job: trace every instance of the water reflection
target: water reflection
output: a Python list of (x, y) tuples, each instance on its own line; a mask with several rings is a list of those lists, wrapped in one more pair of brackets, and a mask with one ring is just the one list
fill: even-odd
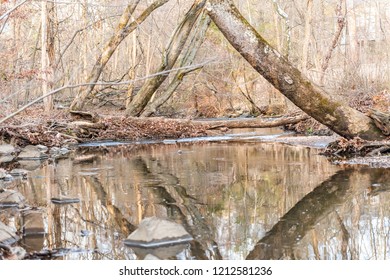
[[(387, 169), (376, 169), (344, 167), (332, 165), (314, 149), (271, 143), (227, 142), (223, 143), (187, 143), (135, 145), (83, 148), (70, 157), (46, 164), (41, 168), (30, 173), (28, 179), (14, 182), (30, 204), (46, 209), (45, 222), (47, 235), (33, 239), (25, 238), (24, 243), (28, 250), (53, 250), (59, 254), (51, 257), (70, 259), (137, 259), (135, 252), (123, 245), (123, 240), (137, 228), (142, 218), (154, 216), (168, 218), (182, 225), (194, 239), (183, 251), (173, 258), (180, 259), (385, 259), (390, 256), (388, 240), (390, 214), (388, 185), (390, 173)], [(50, 201), (54, 197), (80, 198), (80, 203), (54, 204)], [(373, 187), (380, 191), (373, 193)]]

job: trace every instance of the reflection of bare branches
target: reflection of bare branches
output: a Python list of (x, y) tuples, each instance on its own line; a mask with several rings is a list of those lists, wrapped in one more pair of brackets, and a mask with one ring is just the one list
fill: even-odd
[(316, 259), (319, 260), (320, 258), (319, 248), (317, 232), (315, 231), (313, 231), (312, 234), (312, 241), (313, 245), (312, 245), (314, 253)]
[(336, 211), (336, 217), (341, 229), (342, 237), (341, 249), (342, 257), (345, 260), (349, 259), (348, 258), (347, 252), (348, 248), (348, 244), (350, 237), (350, 235), (343, 221), (338, 213)]
[(102, 204), (102, 206), (106, 207), (106, 209), (122, 232), (126, 236), (132, 232), (136, 229), (134, 225), (133, 225), (126, 219), (121, 211), (114, 205), (112, 203), (108, 198), (107, 192), (104, 189), (103, 185), (97, 177), (92, 177), (88, 176), (84, 178), (89, 184), (89, 185), (93, 187), (95, 192), (98, 196), (98, 197)]
[(70, 205), (68, 206), (73, 208), (73, 209), (78, 215), (80, 219), (81, 220), (86, 223), (92, 224), (96, 226), (101, 228), (106, 229), (106, 227), (105, 227), (100, 223), (90, 219), (84, 218), (79, 209), (73, 206), (74, 205)]
[(154, 189), (155, 192), (158, 192), (158, 196), (164, 199), (164, 205), (170, 213), (175, 213), (176, 219), (179, 218), (186, 229), (193, 237), (197, 237), (192, 241), (190, 249), (193, 255), (200, 259), (221, 259), (222, 257), (218, 249), (217, 243), (212, 239), (214, 235), (212, 230), (206, 222), (207, 221), (196, 205), (201, 204), (194, 198), (187, 194), (186, 188), (180, 185), (180, 180), (175, 176), (169, 173), (159, 172), (154, 173), (152, 169), (157, 164), (149, 164), (151, 174), (158, 180), (155, 181), (160, 181), (162, 186)]

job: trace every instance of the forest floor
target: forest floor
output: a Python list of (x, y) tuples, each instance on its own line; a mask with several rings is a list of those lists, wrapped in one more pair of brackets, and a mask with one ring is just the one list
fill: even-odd
[(72, 115), (65, 110), (54, 110), (49, 113), (45, 113), (43, 109), (39, 107), (29, 108), (0, 126), (0, 135), (2, 142), (21, 147), (28, 145), (44, 145), (48, 147), (67, 145), (93, 141), (114, 140), (138, 140), (192, 137), (207, 135), (203, 125), (198, 125), (161, 118), (134, 118), (126, 117), (123, 111), (111, 110), (103, 109), (98, 111), (98, 114), (94, 113), (82, 115)]
[[(74, 144), (89, 142), (114, 140), (131, 141), (176, 139), (215, 135), (222, 135), (230, 130), (222, 126), (210, 131), (210, 126), (203, 122), (181, 119), (172, 119), (160, 117), (146, 118), (140, 118), (126, 117), (123, 111), (106, 108), (99, 109), (97, 113), (80, 112), (75, 114), (70, 114), (67, 110), (61, 109), (54, 110), (46, 114), (41, 106), (35, 106), (27, 109), (13, 118), (0, 125), (0, 137), (2, 142), (18, 147), (24, 147), (28, 145), (43, 145), (49, 147), (68, 147)], [(294, 145), (301, 145), (319, 148), (323, 149), (325, 155), (340, 160), (353, 157), (372, 157), (386, 155), (390, 150), (390, 141), (373, 142), (368, 142), (359, 138), (347, 140), (334, 134), (311, 119), (306, 119), (283, 127), (297, 133), (293, 137), (283, 136), (273, 141)], [(390, 158), (385, 160), (390, 162)]]

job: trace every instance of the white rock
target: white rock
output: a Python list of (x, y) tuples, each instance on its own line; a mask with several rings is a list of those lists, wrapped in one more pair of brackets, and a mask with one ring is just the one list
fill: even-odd
[(138, 229), (128, 236), (124, 243), (129, 246), (142, 247), (146, 248), (168, 246), (180, 243), (190, 242), (192, 238), (182, 225), (166, 219), (154, 217), (149, 217), (142, 220), (140, 224)]
[(37, 160), (45, 158), (47, 158), (47, 155), (43, 152), (36, 146), (30, 145), (29, 145), (25, 147), (18, 156), (18, 159), (27, 160)]
[(1, 145), (0, 146), (0, 154), (1, 156), (5, 155), (9, 155), (13, 153), (15, 153), (16, 149), (12, 145), (8, 144), (3, 144)]

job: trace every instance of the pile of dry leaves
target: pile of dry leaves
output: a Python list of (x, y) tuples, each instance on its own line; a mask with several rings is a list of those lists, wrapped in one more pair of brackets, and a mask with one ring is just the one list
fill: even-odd
[(11, 143), (18, 146), (34, 145), (41, 144), (49, 147), (60, 146), (71, 143), (80, 143), (92, 141), (113, 140), (132, 140), (155, 139), (178, 138), (201, 136), (206, 134), (206, 130), (202, 125), (198, 125), (185, 121), (160, 118), (132, 118), (117, 114), (112, 116), (96, 115), (96, 118), (91, 118), (92, 114), (85, 114), (85, 118), (76, 117), (62, 110), (54, 111), (49, 114), (45, 114), (42, 110), (39, 109), (34, 111), (30, 110), (19, 116), (0, 126), (0, 136), (3, 142)]

